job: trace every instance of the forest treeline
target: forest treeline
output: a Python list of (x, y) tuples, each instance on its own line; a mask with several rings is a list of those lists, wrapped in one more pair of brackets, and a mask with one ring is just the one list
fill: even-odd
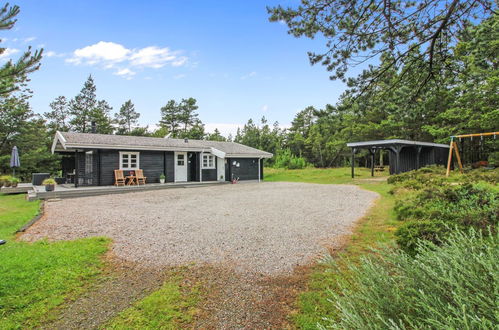
[[(470, 25), (459, 33), (459, 42), (447, 46), (447, 51), (434, 54), (437, 59), (432, 74), (438, 75), (438, 79), (429, 79), (422, 87), (418, 73), (425, 65), (423, 58), (417, 63), (419, 49), (414, 47), (409, 55), (415, 59), (408, 65), (379, 72), (385, 62), (394, 61), (388, 53), (380, 54), (381, 66), (371, 66), (358, 76), (347, 79), (348, 88), (336, 104), (321, 108), (307, 107), (296, 114), (289, 128), (283, 129), (277, 123), (268, 123), (267, 118), (251, 119), (233, 136), (222, 136), (218, 130), (208, 134), (197, 114), (198, 106), (194, 98), (167, 101), (159, 111), (160, 117), (155, 130), (139, 125), (140, 114), (131, 100), (127, 100), (113, 115), (111, 106), (104, 100), (99, 100), (96, 95), (97, 88), (93, 78), (89, 76), (78, 96), (59, 96), (50, 103), (50, 110), (42, 115), (34, 112), (28, 103), (32, 93), (26, 86), (27, 74), (37, 68), (41, 53), (27, 54), (23, 62), (26, 70), (17, 71), (8, 66), (19, 65), (10, 61), (0, 69), (17, 76), (11, 82), (11, 88), (1, 92), (0, 101), (0, 172), (9, 173), (10, 151), (15, 144), (20, 150), (22, 167), (19, 175), (25, 178), (32, 172), (56, 172), (59, 166), (58, 156), (49, 153), (54, 131), (92, 132), (92, 122), (96, 123), (96, 133), (181, 138), (204, 139), (237, 142), (273, 153), (276, 157), (270, 159), (268, 165), (295, 168), (306, 166), (331, 167), (347, 165), (349, 153), (345, 143), (352, 141), (395, 138), (448, 143), (449, 136), (461, 133), (476, 133), (499, 130), (499, 73), (498, 69), (499, 47), (499, 20), (495, 14), (475, 26)], [(366, 92), (363, 87), (367, 78), (379, 75), (376, 85)], [(483, 143), (484, 150), (498, 150), (498, 140), (490, 139)]]

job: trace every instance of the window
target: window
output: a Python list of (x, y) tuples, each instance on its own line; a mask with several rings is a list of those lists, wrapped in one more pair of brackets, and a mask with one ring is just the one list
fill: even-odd
[(215, 156), (210, 154), (203, 154), (203, 168), (207, 168), (214, 169), (215, 167)]
[(139, 152), (120, 152), (120, 169), (127, 170), (132, 170), (139, 169)]
[(183, 154), (177, 154), (177, 165), (180, 166), (184, 166), (185, 164), (185, 155)]

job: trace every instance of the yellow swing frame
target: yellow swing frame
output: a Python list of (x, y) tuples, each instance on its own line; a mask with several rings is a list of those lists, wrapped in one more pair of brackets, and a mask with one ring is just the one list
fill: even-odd
[(463, 135), (451, 136), (450, 146), (447, 167), (446, 176), (447, 178), (450, 174), (451, 167), (452, 163), (453, 152), (455, 153), (456, 157), (459, 167), (460, 172), (463, 173), (463, 168), (459, 151), (457, 144), (454, 139), (457, 138), (470, 138), (474, 137), (493, 136), (499, 135), (499, 132), (489, 132), (487, 133), (465, 134)]

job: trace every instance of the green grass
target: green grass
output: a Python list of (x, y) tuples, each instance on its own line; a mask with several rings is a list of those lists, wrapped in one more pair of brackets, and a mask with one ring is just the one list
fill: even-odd
[[(325, 184), (339, 184), (352, 183), (351, 172), (350, 168), (342, 167), (344, 168), (309, 168), (294, 170), (279, 169), (269, 168), (265, 168), (264, 180), (271, 182), (279, 181), (298, 182), (316, 183)], [(370, 169), (362, 168), (355, 168), (355, 179), (366, 179), (371, 178), (371, 173)], [(380, 173), (375, 173), (376, 177), (382, 176)]]
[(7, 244), (0, 246), (0, 329), (32, 328), (48, 322), (56, 317), (58, 308), (67, 300), (74, 299), (100, 272), (103, 266), (101, 259), (102, 254), (106, 252), (109, 240), (102, 238), (95, 238), (49, 243), (45, 241), (30, 243), (15, 241), (14, 232), (38, 214), (39, 202), (26, 202), (23, 195), (0, 195), (0, 238), (8, 240)]
[[(394, 232), (399, 224), (394, 213), (395, 197), (389, 192), (393, 187), (385, 182), (373, 182), (352, 180), (350, 176), (350, 168), (319, 169), (308, 168), (301, 170), (266, 169), (265, 181), (285, 181), (330, 184), (355, 184), (364, 189), (376, 192), (381, 196), (365, 217), (359, 221), (346, 247), (335, 257), (340, 265), (345, 266), (335, 270), (321, 264), (314, 265), (307, 283), (307, 290), (299, 295), (297, 303), (297, 312), (292, 316), (297, 327), (303, 329), (317, 329), (317, 323), (322, 322), (323, 315), (334, 316), (336, 311), (333, 303), (329, 301), (328, 290), (336, 290), (338, 280), (348, 278), (349, 274), (346, 265), (351, 262), (356, 263), (362, 255), (371, 252), (371, 248), (379, 244), (394, 244)], [(370, 177), (370, 170), (356, 167), (356, 178), (366, 179)]]
[[(134, 304), (133, 306), (125, 310), (103, 327), (106, 329), (178, 329), (192, 322), (194, 316), (198, 311), (197, 307), (201, 296), (199, 283), (193, 284), (189, 281), (182, 281), (182, 272), (175, 274), (171, 274), (160, 289)], [(188, 285), (184, 284), (188, 282)]]
[(26, 223), (38, 214), (41, 202), (37, 201), (27, 203), (24, 195), (0, 195), (0, 239), (8, 239), (12, 238), (16, 231), (22, 227)]

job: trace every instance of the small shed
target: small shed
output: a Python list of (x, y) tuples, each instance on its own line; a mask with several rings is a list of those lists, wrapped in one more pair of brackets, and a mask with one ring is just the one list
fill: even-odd
[(389, 156), (390, 174), (397, 174), (417, 169), (424, 166), (436, 164), (445, 166), (449, 150), (449, 146), (444, 144), (414, 141), (398, 139), (392, 139), (388, 140), (380, 140), (346, 143), (352, 150), (352, 161), (351, 159), (352, 179), (354, 175), (355, 154), (360, 149), (367, 149), (371, 156), (371, 173), (374, 177), (374, 161), (376, 152), (381, 149), (389, 150)]

